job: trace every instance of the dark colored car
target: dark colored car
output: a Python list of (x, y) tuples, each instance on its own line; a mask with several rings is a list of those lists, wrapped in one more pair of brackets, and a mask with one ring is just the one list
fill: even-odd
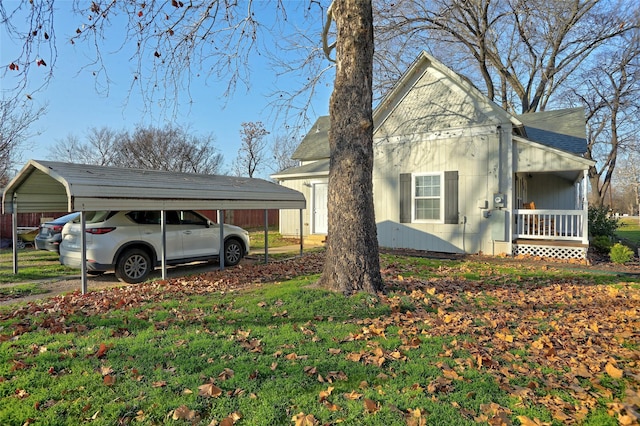
[(52, 221), (43, 223), (40, 226), (38, 235), (34, 238), (36, 249), (59, 252), (59, 245), (62, 239), (61, 232), (66, 223), (79, 217), (79, 213), (75, 212), (64, 216), (57, 218)]

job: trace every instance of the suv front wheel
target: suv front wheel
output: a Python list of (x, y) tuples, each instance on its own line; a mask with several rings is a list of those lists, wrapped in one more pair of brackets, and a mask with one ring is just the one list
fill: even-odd
[(138, 249), (129, 249), (122, 254), (118, 259), (115, 270), (116, 277), (120, 280), (132, 284), (139, 283), (144, 281), (152, 270), (150, 257), (144, 250)]

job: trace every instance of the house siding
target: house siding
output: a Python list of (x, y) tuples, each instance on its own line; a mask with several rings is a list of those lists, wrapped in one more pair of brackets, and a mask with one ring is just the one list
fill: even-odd
[[(303, 232), (304, 236), (308, 236), (310, 232), (311, 216), (310, 218), (311, 207), (311, 192), (310, 183), (308, 183), (314, 179), (308, 178), (302, 178), (298, 179), (289, 179), (283, 182), (283, 185), (291, 189), (297, 190), (303, 194), (307, 201), (307, 208), (303, 209)], [(280, 210), (280, 232), (283, 236), (292, 237), (300, 237), (300, 210)]]
[(480, 124), (484, 124), (495, 120), (492, 107), (486, 103), (484, 99), (472, 95), (460, 87), (458, 83), (453, 81), (442, 72), (434, 68), (428, 67), (420, 71), (419, 77), (409, 85), (403, 86), (402, 90), (397, 94), (402, 100), (391, 109), (386, 111), (384, 122), (380, 123), (376, 131), (377, 135), (384, 137), (391, 135), (414, 134), (426, 134), (440, 132), (447, 132), (453, 129), (461, 129)]
[[(544, 174), (536, 174), (529, 178), (527, 183), (529, 200), (534, 202), (537, 209), (551, 209), (566, 210), (577, 209), (576, 202), (576, 188), (574, 182), (562, 178), (556, 175)], [(554, 191), (549, 191), (549, 188), (554, 188)]]
[[(459, 253), (493, 253), (493, 236), (491, 231), (496, 219), (491, 220), (483, 215), (484, 210), (477, 206), (486, 204), (490, 209), (494, 193), (499, 192), (500, 174), (500, 136), (493, 127), (478, 126), (474, 128), (448, 131), (446, 136), (430, 134), (414, 135), (376, 140), (374, 152), (374, 171), (373, 175), (374, 195), (379, 242), (383, 247), (412, 249)], [(453, 224), (437, 223), (400, 223), (400, 173), (458, 172), (458, 222)]]

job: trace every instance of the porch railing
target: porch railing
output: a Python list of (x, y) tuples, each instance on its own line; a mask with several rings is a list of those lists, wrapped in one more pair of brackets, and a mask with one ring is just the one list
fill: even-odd
[(539, 209), (520, 209), (514, 211), (515, 220), (514, 233), (514, 238), (533, 239), (558, 240), (579, 241), (582, 243), (588, 243), (588, 235), (587, 212), (582, 210), (561, 210)]

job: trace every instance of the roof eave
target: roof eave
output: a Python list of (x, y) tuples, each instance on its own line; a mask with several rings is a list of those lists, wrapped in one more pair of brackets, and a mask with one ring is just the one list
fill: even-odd
[(527, 143), (538, 148), (550, 151), (562, 156), (571, 158), (573, 160), (581, 162), (587, 166), (593, 166), (597, 163), (595, 161), (585, 158), (579, 154), (574, 153), (557, 148), (553, 147), (518, 136), (514, 135), (512, 140), (515, 142), (520, 142)]

